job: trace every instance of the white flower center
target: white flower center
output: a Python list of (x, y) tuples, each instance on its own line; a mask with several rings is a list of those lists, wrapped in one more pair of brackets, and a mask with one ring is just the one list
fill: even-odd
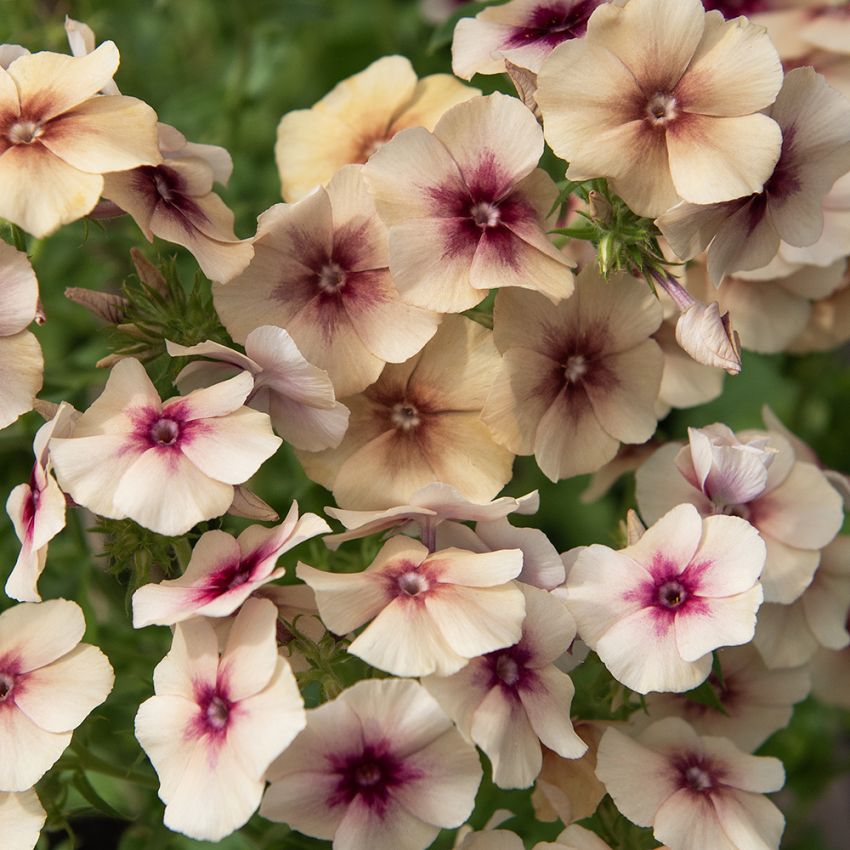
[(12, 144), (31, 144), (37, 140), (42, 136), (44, 131), (42, 125), (37, 122), (29, 120), (22, 120), (13, 124), (8, 132), (7, 137)]
[(665, 126), (678, 117), (677, 102), (674, 96), (668, 93), (660, 92), (656, 92), (648, 101), (646, 107), (646, 116), (651, 125), (656, 126)]
[(520, 677), (520, 671), (519, 666), (515, 660), (509, 656), (503, 654), (498, 659), (496, 663), (496, 674), (506, 685), (511, 686), (515, 685)]
[(366, 763), (358, 766), (354, 772), (354, 778), (356, 783), (361, 787), (368, 787), (373, 786), (380, 782), (382, 778), (382, 773), (379, 767), (372, 763)]
[(218, 730), (222, 729), (227, 725), (229, 716), (229, 706), (220, 696), (215, 696), (211, 699), (206, 711), (206, 717), (210, 726)]
[(345, 283), (346, 279), (346, 275), (344, 269), (336, 262), (330, 261), (321, 268), (318, 275), (318, 286), (321, 291), (328, 294), (333, 294), (339, 291)]
[(582, 354), (577, 354), (569, 357), (566, 362), (564, 368), (564, 377), (568, 383), (574, 383), (580, 380), (586, 373), (588, 369), (586, 358)]
[(391, 416), (391, 422), (396, 428), (404, 431), (408, 431), (420, 425), (421, 421), (418, 410), (412, 405), (406, 402), (400, 402), (393, 405)]
[(6, 673), (0, 672), (0, 702), (4, 702), (13, 689), (15, 678), (13, 675)]
[(177, 440), (180, 433), (180, 429), (178, 423), (171, 419), (167, 418), (163, 418), (156, 421), (151, 428), (149, 433), (152, 441), (158, 445), (169, 446), (174, 444)]
[(487, 202), (480, 202), (473, 205), (470, 210), (470, 215), (476, 225), (482, 228), (494, 227), (498, 225), (500, 221), (500, 212), (498, 207), (494, 204)]
[(684, 603), (688, 597), (688, 593), (684, 586), (678, 581), (672, 580), (664, 583), (658, 589), (658, 602), (664, 607), (672, 609), (678, 607)]
[(398, 579), (398, 586), (401, 592), (408, 596), (415, 596), (430, 589), (430, 583), (426, 577), (416, 572), (411, 571), (403, 574)]
[(710, 790), (714, 786), (714, 782), (708, 771), (698, 766), (690, 766), (685, 772), (684, 778), (687, 784), (692, 790), (702, 792)]

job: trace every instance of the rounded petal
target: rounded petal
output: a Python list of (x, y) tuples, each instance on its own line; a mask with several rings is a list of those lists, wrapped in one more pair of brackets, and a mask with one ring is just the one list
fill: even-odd
[(35, 398), (41, 389), (43, 381), (44, 359), (37, 337), (25, 330), (12, 336), (0, 336), (0, 430), (13, 422), (21, 415), (33, 409)]
[(75, 602), (63, 599), (56, 599), (40, 603), (21, 603), (6, 610), (0, 617), (0, 650), (4, 655), (17, 658), (20, 672), (27, 673), (46, 666), (72, 651), (80, 641), (85, 630), (85, 620), (80, 606)]

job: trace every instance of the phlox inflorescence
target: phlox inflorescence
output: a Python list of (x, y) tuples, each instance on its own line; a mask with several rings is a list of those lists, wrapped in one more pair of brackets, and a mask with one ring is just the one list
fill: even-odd
[[(114, 83), (119, 50), (80, 21), (65, 20), (71, 56), (0, 44), (0, 207), (15, 245), (0, 242), (0, 425), (17, 439), (34, 409), (44, 418), (5, 505), (20, 549), (4, 585), (12, 604), (0, 613), (0, 839), (7, 850), (33, 850), (42, 831), (74, 826), (72, 788), (93, 808), (119, 818), (133, 807), (149, 846), (169, 841), (166, 830), (215, 843), (235, 832), (268, 847), (287, 829), (343, 850), (613, 850), (778, 850), (785, 817), (768, 797), (786, 782), (781, 761), (762, 752), (808, 698), (850, 707), (850, 538), (842, 532), (850, 485), (815, 414), (795, 418), (811, 447), (766, 406), (761, 427), (737, 400), (722, 408), (729, 425), (689, 409), (731, 394), (758, 354), (826, 352), (850, 340), (850, 14), (839, 5), (802, 0), (511, 0), (474, 9), (454, 25), (444, 72), (419, 77), (408, 58), (385, 55), (279, 121), (274, 156), (284, 200), (259, 214), (254, 232), (241, 238), (225, 197), (235, 161), (223, 146), (193, 142)], [(108, 324), (107, 378), (99, 395), (54, 369), (52, 266), (41, 264), (42, 238), (81, 218), (104, 223), (103, 241), (122, 239), (121, 220), (188, 253), (200, 271), (187, 288), (181, 263), (132, 252), (135, 277), (117, 291), (71, 287), (67, 298)], [(97, 773), (133, 787), (121, 806), (92, 781)], [(422, 3), (427, 18), (445, 21), (459, 3)], [(578, 505), (570, 478), (594, 474)], [(486, 95), (466, 81), (487, 76)]]

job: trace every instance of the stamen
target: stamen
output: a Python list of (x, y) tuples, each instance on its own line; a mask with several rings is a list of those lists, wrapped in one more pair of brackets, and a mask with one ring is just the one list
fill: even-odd
[(400, 402), (393, 405), (391, 416), (391, 422), (396, 428), (404, 431), (408, 431), (420, 425), (421, 421), (418, 410), (413, 405), (406, 402)]
[(179, 439), (180, 429), (178, 423), (171, 419), (167, 418), (163, 418), (156, 421), (151, 428), (149, 434), (152, 441), (158, 445), (169, 446), (174, 444)]
[(321, 268), (318, 275), (318, 285), (320, 290), (328, 294), (333, 294), (337, 292), (344, 286), (346, 279), (346, 274), (344, 269), (336, 262), (330, 261)]
[(568, 358), (564, 367), (564, 377), (568, 383), (576, 383), (587, 373), (588, 369), (587, 361), (584, 355), (576, 354)]
[(12, 144), (31, 144), (36, 141), (42, 136), (44, 131), (42, 126), (37, 122), (29, 120), (19, 121), (12, 125), (8, 132), (7, 137)]
[(206, 717), (208, 722), (211, 727), (217, 730), (221, 730), (227, 725), (228, 721), (230, 708), (227, 702), (219, 696), (213, 696), (206, 710)]
[(494, 227), (499, 224), (501, 216), (498, 206), (488, 202), (480, 202), (473, 205), (470, 210), (470, 215), (476, 225), (482, 228)]
[(664, 126), (678, 117), (677, 102), (674, 96), (668, 93), (661, 92), (657, 92), (648, 100), (646, 108), (646, 115), (650, 123), (654, 126)]
[(520, 671), (519, 666), (513, 658), (506, 654), (503, 654), (498, 657), (495, 670), (497, 675), (506, 685), (511, 686), (515, 685), (520, 677)]
[(419, 573), (411, 571), (403, 574), (398, 578), (398, 586), (402, 593), (408, 596), (415, 596), (426, 591), (430, 588), (430, 584), (427, 578)]
[(666, 582), (658, 588), (658, 602), (664, 607), (671, 609), (681, 606), (688, 598), (688, 592), (680, 582), (674, 580)]

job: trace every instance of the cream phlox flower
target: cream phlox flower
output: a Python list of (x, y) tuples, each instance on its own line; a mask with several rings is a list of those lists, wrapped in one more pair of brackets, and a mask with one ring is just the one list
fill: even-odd
[[(678, 442), (661, 446), (636, 472), (636, 497), (641, 515), (648, 522), (653, 522), (675, 506), (685, 502), (695, 505), (704, 517), (719, 513), (734, 514), (745, 518), (758, 530), (767, 547), (767, 559), (762, 577), (766, 601), (788, 604), (798, 598), (810, 582), (820, 558), (820, 550), (834, 538), (843, 523), (842, 498), (816, 466), (796, 459), (794, 450), (785, 438), (775, 431), (745, 431), (731, 437), (727, 427), (714, 425), (703, 429), (690, 429), (691, 443), (683, 448)], [(765, 481), (759, 458), (765, 459), (764, 449), (774, 449)], [(709, 480), (709, 487), (717, 487), (710, 497), (703, 488)], [(742, 501), (731, 501), (737, 494)]]
[(217, 841), (242, 826), (260, 804), (269, 765), (305, 726), (305, 712), (297, 684), (286, 660), (278, 655), (276, 637), (277, 608), (268, 600), (250, 599), (244, 604), (234, 621), (220, 656), (217, 636), (209, 621), (201, 618), (177, 625), (171, 649), (154, 671), (155, 695), (140, 705), (135, 724), (136, 737), (152, 762), (160, 780), (159, 797), (166, 803), (164, 825), (199, 840)]
[(846, 709), (850, 707), (850, 647), (840, 651), (821, 649), (814, 655), (809, 664), (812, 675), (813, 693), (819, 700), (828, 705), (838, 706)]
[(41, 600), (37, 587), (38, 580), (45, 567), (49, 541), (65, 527), (66, 500), (51, 471), (51, 463), (48, 451), (50, 439), (69, 435), (79, 413), (70, 405), (63, 402), (52, 419), (43, 425), (36, 434), (33, 444), (35, 459), (29, 481), (16, 486), (8, 497), (6, 508), (21, 544), (21, 549), (15, 565), (6, 582), (5, 591), (8, 596), (19, 601), (37, 602)]
[(722, 646), (745, 644), (752, 639), (763, 592), (758, 579), (764, 565), (765, 547), (756, 530), (744, 520), (731, 516), (712, 516), (704, 520), (693, 505), (682, 504), (668, 512), (631, 545), (618, 551), (594, 543), (581, 551), (567, 576), (566, 598), (582, 639), (593, 649), (616, 679), (642, 695), (651, 691), (681, 692), (694, 688), (706, 679), (711, 669), (712, 651)]
[(119, 53), (113, 42), (105, 42), (90, 54), (78, 57), (46, 52), (22, 55), (0, 71), (0, 183), (4, 188), (0, 200), (0, 215), (40, 238), (89, 213), (96, 204), (104, 187), (103, 174), (156, 164), (161, 159), (156, 143), (156, 116), (152, 108), (137, 99), (118, 95), (106, 97), (97, 95), (111, 80), (119, 64)]
[(451, 315), (444, 318), (437, 333), (421, 352), (402, 364), (387, 364), (377, 382), (361, 394), (343, 399), (351, 411), (349, 429), (338, 448), (318, 453), (297, 453), (305, 471), (313, 480), (332, 490), (338, 505), (346, 509), (380, 510), (408, 504), (415, 492), (437, 481), (453, 487), (469, 500), (481, 504), (493, 499), (511, 477), (512, 453), (496, 443), (488, 426), (481, 420), (481, 411), (500, 361), (491, 331), (467, 317)]
[(447, 109), (480, 94), (480, 90), (463, 85), (449, 74), (434, 74), (418, 80), (409, 60), (401, 56), (387, 56), (379, 59), (360, 72), (344, 80), (310, 109), (292, 111), (283, 116), (278, 127), (275, 155), (282, 186), (283, 197), (288, 201), (298, 201), (318, 186), (328, 184), (334, 173), (347, 164), (365, 163), (373, 153), (402, 129), (421, 126), (431, 130)]
[(30, 789), (57, 760), (70, 743), (73, 731), (93, 709), (104, 701), (112, 688), (114, 677), (110, 663), (97, 647), (80, 642), (85, 630), (83, 612), (75, 602), (59, 599), (40, 603), (21, 603), (0, 613), (0, 749), (4, 754), (0, 762), (0, 791), (24, 792)]
[(463, 312), (482, 301), (490, 288), (523, 287), (539, 291), (555, 302), (572, 294), (573, 280), (569, 259), (552, 244), (545, 230), (558, 193), (554, 182), (537, 164), (543, 151), (543, 133), (533, 115), (518, 99), (498, 93), (461, 103), (445, 114), (432, 133), (418, 127), (399, 134), (372, 157), (363, 170), (374, 194), (377, 211), (389, 228), (389, 265), (402, 297), (414, 305), (442, 312)]
[(53, 438), (50, 450), (58, 483), (75, 501), (102, 516), (119, 519), (127, 517), (163, 535), (181, 535), (200, 521), (224, 514), (233, 502), (234, 486), (245, 482), (282, 443), (272, 432), (268, 416), (243, 406), (253, 386), (253, 378), (246, 372), (219, 384), (162, 402), (140, 362), (129, 357), (120, 361), (112, 370), (103, 393), (78, 420), (70, 438)]
[(455, 75), (468, 80), (475, 74), (497, 74), (506, 71), (506, 61), (535, 73), (539, 71), (543, 61), (555, 47), (564, 41), (584, 36), (590, 15), (604, 0), (512, 0), (501, 5), (487, 8), (474, 17), (461, 19), (455, 27), (452, 45), (452, 68)]
[(808, 663), (820, 647), (839, 651), (850, 645), (850, 555), (850, 536), (840, 535), (823, 549), (820, 563), (810, 584), (799, 599), (789, 605), (771, 604), (763, 606), (760, 612), (754, 642), (769, 668), (784, 668)]
[[(752, 645), (720, 649), (717, 656), (723, 676), (712, 673), (707, 680), (721, 708), (688, 699), (685, 695), (663, 694), (649, 694), (646, 699), (647, 714), (635, 712), (629, 722), (637, 722), (639, 728), (667, 716), (678, 716), (690, 723), (699, 734), (730, 738), (739, 748), (749, 752), (754, 751), (775, 732), (786, 727), (791, 719), (794, 705), (808, 696), (811, 685), (809, 671), (805, 666), (772, 670), (768, 669)], [(759, 613), (761, 619), (767, 606), (763, 606)]]
[(288, 333), (280, 328), (267, 325), (253, 329), (245, 339), (245, 355), (211, 340), (187, 348), (167, 341), (167, 348), (172, 357), (198, 355), (210, 359), (191, 363), (177, 375), (176, 383), (182, 392), (200, 386), (207, 386), (245, 370), (254, 377), (254, 387), (247, 401), (248, 406), (268, 414), (275, 429), (282, 438), (297, 448), (309, 451), (317, 451), (338, 446), (348, 426), (349, 410), (336, 400), (333, 386), (327, 372), (307, 362)]
[(653, 724), (633, 739), (614, 728), (606, 730), (599, 748), (597, 772), (621, 813), (638, 825), (653, 828), (654, 837), (674, 850), (777, 850), (784, 825), (783, 815), (763, 794), (779, 790), (784, 783), (784, 769), (778, 759), (745, 754), (726, 738), (698, 736), (687, 723), (677, 718), (668, 718)]
[(783, 142), (779, 159), (762, 189), (739, 199), (711, 205), (681, 204), (658, 218), (658, 226), (678, 256), (686, 260), (708, 247), (708, 275), (718, 285), (725, 275), (736, 271), (757, 269), (766, 265), (779, 251), (780, 241), (797, 246), (808, 246), (816, 242), (823, 231), (822, 201), (836, 180), (850, 170), (850, 103), (811, 68), (799, 68), (788, 73), (776, 101), (767, 113), (781, 126)]
[(758, 192), (770, 176), (781, 149), (781, 132), (776, 122), (759, 111), (773, 103), (783, 80), (778, 56), (765, 31), (742, 18), (726, 22), (718, 12), (705, 13), (700, 0), (630, 0), (626, 3), (602, 3), (589, 19), (586, 37), (560, 44), (543, 63), (538, 76), (537, 100), (543, 115), (546, 137), (556, 154), (570, 163), (568, 177), (577, 181), (604, 176), (635, 212), (649, 216), (659, 215), (683, 198), (693, 203), (714, 203)]
[(293, 503), (288, 515), (280, 525), (270, 528), (254, 525), (246, 529), (236, 538), (220, 530), (209, 531), (202, 535), (195, 546), (185, 573), (180, 578), (144, 585), (133, 594), (133, 625), (137, 628), (149, 625), (172, 625), (195, 616), (222, 617), (230, 615), (258, 588), (283, 576), (285, 567), (274, 568), (281, 555), (308, 539), (330, 530), (326, 522), (314, 514), (308, 513), (299, 517), (297, 503)]
[(512, 583), (522, 568), (522, 554), (518, 549), (476, 554), (453, 548), (431, 553), (421, 542), (399, 535), (386, 542), (371, 565), (361, 573), (330, 573), (299, 563), (296, 574), (314, 590), (321, 619), (330, 631), (342, 636), (372, 620), (347, 650), (375, 667), (399, 676), (451, 675), (466, 665), (470, 658), (514, 644), (520, 639), (525, 608), (524, 594)]
[(461, 732), (483, 750), (491, 761), (495, 785), (504, 788), (526, 788), (533, 783), (542, 768), (542, 744), (566, 758), (580, 758), (588, 747), (575, 732), (569, 717), (574, 688), (569, 676), (555, 667), (553, 662), (568, 649), (575, 637), (575, 622), (563, 602), (545, 591), (520, 584), (525, 600), (526, 615), (520, 640), (512, 646), (491, 652), (474, 659), (459, 672), (446, 678), (431, 676), (422, 682), (457, 724)]
[(363, 680), (344, 691), (339, 697), (307, 712), (307, 727), (268, 771), (271, 783), (262, 802), (261, 816), (285, 823), (304, 834), (332, 841), (335, 850), (423, 850), (435, 839), (440, 829), (460, 827), (471, 813), (482, 770), (475, 749), (465, 742), (436, 701), (417, 682), (406, 680)]
[[(93, 30), (86, 23), (75, 20), (66, 15), (64, 25), (67, 39), (72, 55), (78, 57), (92, 53), (96, 48), (96, 38)], [(120, 91), (113, 80), (109, 80), (100, 88), (99, 93), (107, 95), (120, 95)]]
[(33, 850), (38, 840), (40, 832), (46, 820), (46, 814), (35, 791), (31, 789), (17, 793), (0, 792), (0, 833), (3, 837), (4, 850)]
[(0, 240), (0, 429), (4, 428), (32, 409), (35, 397), (42, 387), (44, 360), (38, 340), (27, 328), (35, 320), (38, 310), (38, 282), (27, 255)]
[(342, 542), (401, 527), (406, 532), (419, 527), (419, 535), (430, 549), (438, 525), (446, 521), (496, 521), (511, 513), (534, 514), (539, 508), (539, 496), (537, 490), (518, 498), (504, 496), (482, 504), (469, 500), (454, 487), (438, 482), (434, 482), (413, 493), (408, 504), (390, 508), (382, 511), (358, 511), (327, 507), (324, 512), (342, 523), (347, 531), (325, 537), (324, 542), (334, 551)]
[[(531, 850), (611, 850), (610, 846), (603, 841), (594, 832), (577, 825), (571, 825), (566, 829), (552, 842), (538, 842)], [(456, 850), (522, 850), (525, 846), (520, 836), (506, 830), (487, 830), (471, 833), (457, 846)]]
[(588, 266), (577, 276), (575, 295), (554, 306), (540, 294), (511, 289), (497, 294), (494, 312), (494, 339), (504, 356), (481, 415), (498, 442), (517, 454), (534, 454), (541, 471), (553, 481), (595, 471), (614, 458), (620, 443), (645, 443), (656, 429), (655, 405), (665, 360), (657, 344), (650, 338), (662, 321), (662, 308), (645, 284), (622, 273), (605, 282), (595, 268)]
[(327, 185), (295, 204), (278, 204), (259, 216), (254, 261), (230, 285), (213, 287), (216, 311), (235, 340), (243, 343), (254, 328), (272, 323), (286, 330), (308, 362), (327, 371), (339, 397), (360, 392), (376, 380), (386, 362), (401, 363), (417, 353), (435, 334), (440, 318), (434, 313), (409, 305), (400, 295), (388, 268), (387, 230), (375, 213), (375, 206), (365, 184), (360, 165), (342, 168)]

